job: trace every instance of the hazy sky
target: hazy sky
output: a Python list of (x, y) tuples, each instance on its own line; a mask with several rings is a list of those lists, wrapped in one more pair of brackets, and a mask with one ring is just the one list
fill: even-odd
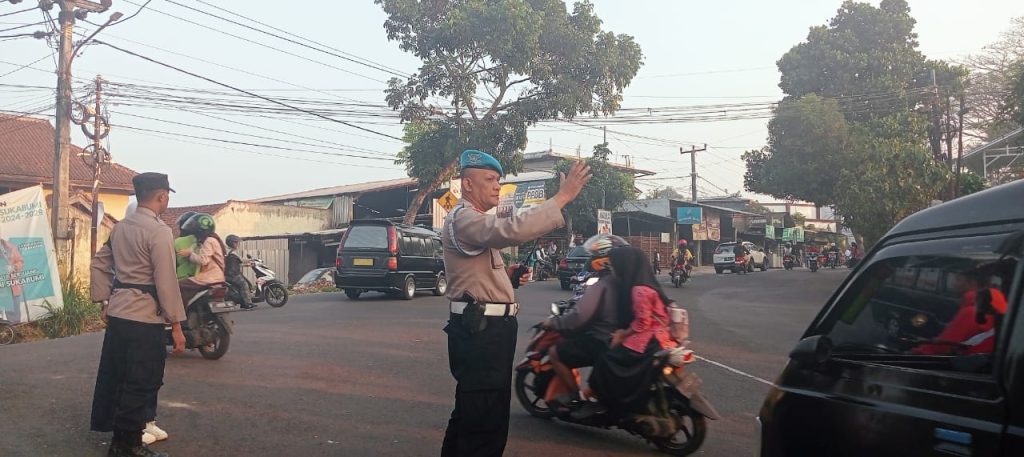
[[(315, 119), (231, 117), (224, 121), (183, 111), (113, 104), (111, 122), (125, 126), (303, 150), (299, 151), (219, 144), (200, 139), (173, 139), (165, 134), (119, 128), (109, 135), (114, 160), (138, 171), (168, 172), (177, 191), (173, 206), (254, 198), (336, 185), (402, 177), (405, 170), (389, 161), (316, 154), (308, 150), (383, 158), (398, 151), (403, 143)], [(596, 12), (607, 30), (633, 35), (644, 50), (644, 65), (625, 93), (624, 107), (637, 108), (773, 101), (781, 96), (775, 62), (791, 47), (806, 38), (809, 26), (824, 24), (840, 6), (839, 0), (736, 0), (728, 2), (595, 0)], [(238, 27), (161, 0), (155, 0), (138, 16), (101, 33), (108, 42), (226, 83), (280, 97), (298, 97), (383, 104), (383, 82), (390, 75)], [(411, 73), (419, 62), (385, 39), (383, 11), (369, 0), (303, 2), (210, 0), (215, 5), (388, 66)], [(996, 40), (1012, 17), (1024, 15), (1024, 2), (1017, 0), (910, 0), (923, 53), (932, 58), (958, 58)], [(767, 119), (641, 126), (617, 124), (612, 131), (709, 146), (709, 151), (698, 155), (698, 173), (713, 183), (701, 182), (701, 193), (714, 194), (741, 189), (743, 169), (739, 154), (764, 144)], [(90, 79), (99, 73), (113, 82), (214, 89), (211, 84), (100, 46), (91, 46), (74, 62), (74, 76)], [(645, 190), (655, 185), (672, 185), (688, 190), (689, 160), (674, 147), (611, 132), (608, 141), (620, 160), (630, 155), (637, 166), (660, 173), (655, 179), (642, 181)], [(41, 58), (40, 63), (0, 78), (0, 84), (54, 86), (52, 49), (41, 39), (0, 40), (0, 75)], [(562, 123), (542, 125), (531, 131), (528, 151), (545, 150), (552, 143), (556, 151), (573, 154), (578, 146), (586, 152), (602, 140), (600, 131)], [(52, 104), (52, 90), (0, 87), (0, 110), (22, 110)], [(43, 20), (40, 11), (0, 17), (0, 30)], [(385, 117), (362, 126), (401, 137), (398, 121)], [(114, 10), (132, 14), (142, 0), (114, 0)], [(247, 38), (237, 39), (165, 15), (160, 11)], [(153, 121), (157, 119), (243, 133), (239, 135)], [(332, 68), (260, 46), (261, 42), (337, 68)], [(27, 1), (17, 5), (0, 2), (0, 15), (26, 8)], [(178, 2), (211, 11), (210, 7), (188, 0)], [(73, 128), (75, 143), (85, 145), (85, 138)], [(38, 30), (40, 26), (0, 34)], [(345, 144), (346, 150), (324, 148)]]

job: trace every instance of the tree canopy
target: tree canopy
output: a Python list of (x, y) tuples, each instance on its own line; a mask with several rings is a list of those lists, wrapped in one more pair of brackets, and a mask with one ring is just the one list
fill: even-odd
[(590, 2), (577, 2), (570, 13), (563, 0), (455, 0), (449, 1), (375, 0), (388, 16), (384, 24), (388, 38), (423, 62), (417, 72), (405, 79), (392, 78), (385, 96), (390, 107), (400, 112), (402, 120), (414, 124), (406, 129), (407, 145), (397, 162), (406, 166), (407, 173), (421, 182), (420, 191), (407, 212), (407, 222), (412, 220), (427, 195), (455, 173), (459, 154), (469, 147), (494, 154), (513, 174), (521, 170), (521, 153), (526, 145), (526, 128), (543, 119), (572, 118), (582, 113), (611, 114), (619, 108), (623, 91), (642, 65), (642, 52), (631, 36), (605, 31)]
[[(595, 234), (597, 230), (597, 209), (615, 210), (626, 201), (636, 198), (637, 192), (634, 186), (633, 175), (617, 168), (608, 161), (610, 151), (607, 144), (599, 144), (594, 146), (592, 157), (586, 159), (592, 170), (593, 178), (576, 199), (562, 210), (566, 221), (566, 225), (570, 235), (575, 232), (581, 232), (587, 234)], [(568, 160), (561, 160), (555, 167), (556, 176), (567, 172), (574, 162)], [(550, 196), (558, 190), (558, 179), (547, 182), (547, 192)]]
[(780, 87), (786, 95), (769, 123), (768, 146), (743, 154), (747, 165), (745, 189), (781, 198), (805, 200), (822, 206), (834, 205), (845, 224), (870, 243), (904, 217), (927, 206), (951, 181), (951, 153), (956, 127), (953, 97), (963, 92), (965, 69), (942, 61), (928, 60), (919, 50), (912, 16), (906, 0), (882, 0), (878, 6), (847, 0), (827, 25), (812, 27), (806, 41), (796, 45), (777, 62), (781, 75)]

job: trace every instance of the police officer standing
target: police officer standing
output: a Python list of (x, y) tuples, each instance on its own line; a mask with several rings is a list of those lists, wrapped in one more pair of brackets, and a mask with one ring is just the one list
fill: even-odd
[(109, 240), (96, 254), (91, 263), (91, 296), (94, 301), (105, 302), (103, 314), (107, 322), (93, 399), (91, 430), (114, 433), (108, 457), (137, 456), (166, 457), (164, 453), (155, 453), (142, 443), (142, 434), (147, 421), (151, 420), (158, 392), (163, 383), (164, 369), (167, 352), (165, 345), (165, 324), (171, 323), (175, 355), (185, 350), (185, 340), (180, 323), (186, 316), (176, 277), (172, 231), (158, 218), (168, 207), (170, 188), (166, 174), (143, 173), (132, 179), (138, 203), (137, 209), (114, 227)]
[(486, 212), (498, 206), (503, 168), (495, 158), (481, 151), (467, 150), (460, 157), (462, 199), (452, 210), (446, 219), (442, 233), (446, 276), (449, 286), (447, 295), (451, 302), (450, 317), (447, 327), (450, 369), (457, 383), (454, 409), (448, 424), (441, 453), (442, 457), (501, 456), (506, 445), (509, 421), (512, 371), (518, 326), (516, 318), (518, 307), (514, 297), (513, 282), (520, 282), (522, 271), (508, 272), (499, 249), (522, 244), (564, 225), (561, 209), (574, 200), (591, 177), (589, 166), (581, 162), (574, 164), (567, 175), (563, 175), (560, 192), (544, 203), (521, 214), (502, 219)]

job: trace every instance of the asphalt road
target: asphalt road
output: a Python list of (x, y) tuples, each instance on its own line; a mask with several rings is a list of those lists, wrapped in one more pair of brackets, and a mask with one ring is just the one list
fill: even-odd
[[(230, 352), (220, 361), (206, 361), (194, 352), (169, 360), (160, 400), (158, 423), (170, 433), (170, 439), (153, 447), (176, 456), (437, 456), (453, 398), (454, 383), (448, 371), (443, 324), (447, 316), (445, 300), (425, 295), (411, 301), (392, 300), (373, 294), (352, 302), (339, 293), (296, 297), (283, 308), (231, 314), (236, 324)], [(693, 282), (667, 293), (690, 309), (692, 348), (706, 359), (691, 366), (704, 380), (704, 393), (725, 418), (711, 422), (707, 441), (697, 455), (720, 456), (752, 455), (754, 418), (771, 381), (777, 376), (794, 344), (848, 270), (810, 272), (804, 270), (759, 272), (744, 276), (699, 273)], [(88, 419), (102, 335), (98, 333), (65, 339), (0, 347), (0, 456), (105, 456), (110, 434), (88, 432)], [(529, 417), (513, 398), (511, 428), (506, 456), (618, 456), (657, 455), (656, 449), (623, 431), (594, 429)], [(552, 281), (529, 285), (520, 291), (520, 352), (528, 338), (529, 326), (545, 318), (551, 301), (568, 296)]]

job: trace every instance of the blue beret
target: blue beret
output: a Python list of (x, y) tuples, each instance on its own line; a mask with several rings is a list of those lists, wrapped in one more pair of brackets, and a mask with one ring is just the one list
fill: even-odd
[(473, 168), (484, 169), (490, 169), (498, 172), (500, 176), (504, 176), (503, 168), (498, 160), (489, 154), (478, 150), (465, 150), (460, 157), (460, 171)]

